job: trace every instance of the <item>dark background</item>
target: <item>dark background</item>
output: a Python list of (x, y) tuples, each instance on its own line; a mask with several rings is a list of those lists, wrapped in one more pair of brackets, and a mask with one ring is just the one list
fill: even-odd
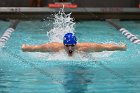
[[(77, 7), (138, 7), (138, 6), (140, 2), (140, 0), (66, 0), (74, 3), (75, 3), (79, 6)], [(29, 0), (0, 0), (0, 7), (29, 7)], [(44, 4), (42, 5), (47, 7), (49, 2), (50, 3), (51, 3), (55, 1), (59, 1), (57, 0), (42, 0), (43, 3)]]

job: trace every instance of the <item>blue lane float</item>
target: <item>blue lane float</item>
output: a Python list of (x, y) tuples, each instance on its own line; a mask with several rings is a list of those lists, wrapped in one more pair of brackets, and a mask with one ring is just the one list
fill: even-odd
[(11, 23), (11, 25), (9, 27), (4, 33), (0, 39), (0, 48), (4, 47), (5, 44), (9, 39), (12, 33), (13, 32), (14, 32), (16, 27), (19, 22), (18, 20), (13, 20)]
[(123, 34), (121, 35), (123, 35), (128, 39), (135, 44), (140, 44), (140, 40), (134, 35), (127, 30), (127, 29), (120, 26), (115, 23), (111, 20), (105, 20), (108, 22), (118, 30)]

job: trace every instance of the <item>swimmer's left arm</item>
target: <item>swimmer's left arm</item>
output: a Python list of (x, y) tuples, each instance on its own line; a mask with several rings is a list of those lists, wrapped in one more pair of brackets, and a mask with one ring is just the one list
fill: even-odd
[(125, 44), (121, 45), (111, 44), (106, 44), (92, 43), (80, 43), (76, 46), (78, 46), (78, 50), (80, 51), (89, 52), (94, 52), (92, 51), (96, 52), (109, 51), (121, 50), (122, 51), (126, 50), (126, 45)]
[(112, 44), (91, 44), (92, 48), (94, 49), (95, 47), (95, 52), (109, 51), (117, 51), (115, 50), (124, 51), (126, 50), (126, 45), (124, 44), (120, 45)]

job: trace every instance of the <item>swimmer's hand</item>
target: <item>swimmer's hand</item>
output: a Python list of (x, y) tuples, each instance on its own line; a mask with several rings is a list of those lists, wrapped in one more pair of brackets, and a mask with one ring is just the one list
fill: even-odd
[(123, 45), (119, 45), (121, 46), (123, 51), (127, 50), (126, 49), (126, 44), (121, 44)]
[(29, 45), (25, 44), (23, 44), (22, 47), (22, 51), (24, 52), (28, 51), (28, 49)]

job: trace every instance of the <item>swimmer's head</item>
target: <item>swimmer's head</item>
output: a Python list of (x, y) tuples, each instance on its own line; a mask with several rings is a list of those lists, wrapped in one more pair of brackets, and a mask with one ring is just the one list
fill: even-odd
[(64, 35), (63, 42), (64, 45), (76, 45), (77, 41), (77, 40), (73, 33), (68, 33)]
[(63, 39), (63, 43), (65, 46), (65, 48), (69, 56), (73, 56), (72, 55), (74, 51), (76, 43), (77, 45), (77, 40), (73, 33), (69, 33), (65, 34)]

